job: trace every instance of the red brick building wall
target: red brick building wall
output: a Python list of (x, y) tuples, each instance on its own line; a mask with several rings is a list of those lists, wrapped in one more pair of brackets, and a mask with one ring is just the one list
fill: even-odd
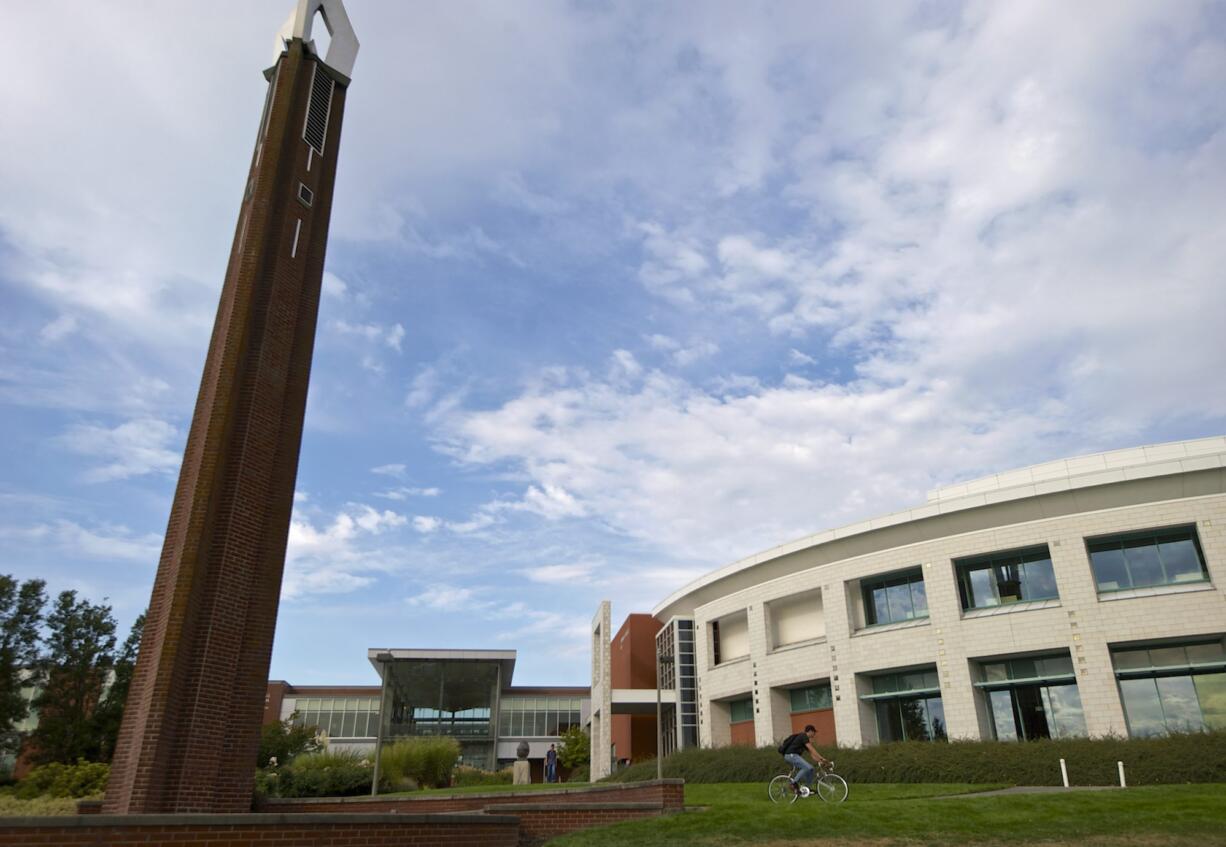
[[(651, 614), (629, 614), (612, 640), (610, 647), (610, 664), (611, 684), (614, 689), (649, 689), (654, 691), (656, 686), (655, 649), (655, 637), (662, 625)], [(648, 715), (614, 714), (610, 723), (613, 744), (618, 759), (635, 762), (654, 757), (656, 748), (656, 721), (654, 713)]]
[(730, 723), (730, 742), (733, 745), (748, 746), (756, 746), (754, 720), (748, 720)]

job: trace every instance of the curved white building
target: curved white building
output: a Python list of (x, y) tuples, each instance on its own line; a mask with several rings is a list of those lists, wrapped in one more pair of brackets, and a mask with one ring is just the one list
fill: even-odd
[[(908, 738), (1023, 738), (1074, 735), (1146, 735), (1226, 724), (1226, 437), (1215, 437), (1098, 454), (1047, 463), (932, 491), (925, 505), (794, 541), (715, 570), (666, 598), (652, 612), (661, 625), (657, 650), (674, 661), (663, 668), (671, 716), (665, 721), (666, 751), (676, 744), (770, 743), (806, 723), (815, 723), (823, 741), (854, 745)], [(594, 655), (593, 711), (618, 712), (600, 691), (602, 659)], [(608, 623), (598, 615), (594, 636)]]

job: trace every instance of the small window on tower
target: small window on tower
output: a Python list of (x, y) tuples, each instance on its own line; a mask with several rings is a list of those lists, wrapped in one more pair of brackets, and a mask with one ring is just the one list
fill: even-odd
[(298, 189), (298, 199), (306, 206), (311, 206), (313, 201), (313, 192), (304, 183), (300, 183)]

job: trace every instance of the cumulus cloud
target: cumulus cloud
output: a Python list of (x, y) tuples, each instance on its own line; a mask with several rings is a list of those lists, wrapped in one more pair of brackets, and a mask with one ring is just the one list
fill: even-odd
[(407, 517), (388, 510), (379, 510), (365, 504), (351, 504), (320, 525), (307, 517), (296, 514), (291, 522), (282, 590), (283, 598), (290, 599), (308, 595), (347, 592), (368, 586), (374, 582), (375, 574), (390, 570), (393, 564), (387, 560), (388, 551), (382, 547), (377, 538), (408, 524)]

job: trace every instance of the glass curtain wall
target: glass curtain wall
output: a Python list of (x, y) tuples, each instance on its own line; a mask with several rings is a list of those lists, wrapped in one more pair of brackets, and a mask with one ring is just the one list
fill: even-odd
[(558, 737), (573, 726), (581, 726), (581, 698), (535, 696), (502, 696), (500, 706), (499, 735), (505, 737)]
[(297, 726), (316, 727), (332, 739), (373, 739), (378, 731), (378, 698), (360, 697), (352, 698), (334, 697), (330, 698), (299, 698), (295, 701), (294, 722)]
[(947, 739), (946, 725), (936, 669), (932, 670), (881, 675), (873, 678), (873, 693), (861, 697), (874, 703), (879, 741), (883, 743), (908, 740), (934, 741)]
[(492, 770), (495, 763), (495, 723), (491, 716), (496, 713), (500, 683), (500, 669), (496, 662), (431, 659), (427, 660), (395, 660), (388, 665), (388, 695), (390, 703), (389, 719), (383, 724), (384, 738), (393, 741), (399, 737), (422, 736), (450, 736), (460, 741), (464, 764)]
[(1226, 651), (1221, 640), (1206, 642), (1113, 650), (1113, 661), (1129, 730), (1131, 737), (1152, 737), (1178, 732), (1196, 732), (1208, 730), (1226, 730)]
[[(656, 654), (675, 657), (672, 666), (665, 665), (660, 668), (663, 675), (661, 684), (664, 689), (676, 689), (678, 705), (664, 704), (661, 709), (663, 751), (666, 756), (678, 749), (678, 730), (680, 734), (680, 748), (693, 747), (698, 745), (698, 720), (694, 642), (694, 622), (689, 619), (678, 619), (660, 629), (656, 637)], [(680, 709), (679, 720), (676, 708)]]
[(1071, 658), (1066, 655), (1024, 658), (982, 663), (980, 668), (983, 679), (975, 685), (984, 690), (996, 739), (1001, 740), (1031, 740), (1043, 738), (1083, 737), (1087, 732), (1084, 714)]

